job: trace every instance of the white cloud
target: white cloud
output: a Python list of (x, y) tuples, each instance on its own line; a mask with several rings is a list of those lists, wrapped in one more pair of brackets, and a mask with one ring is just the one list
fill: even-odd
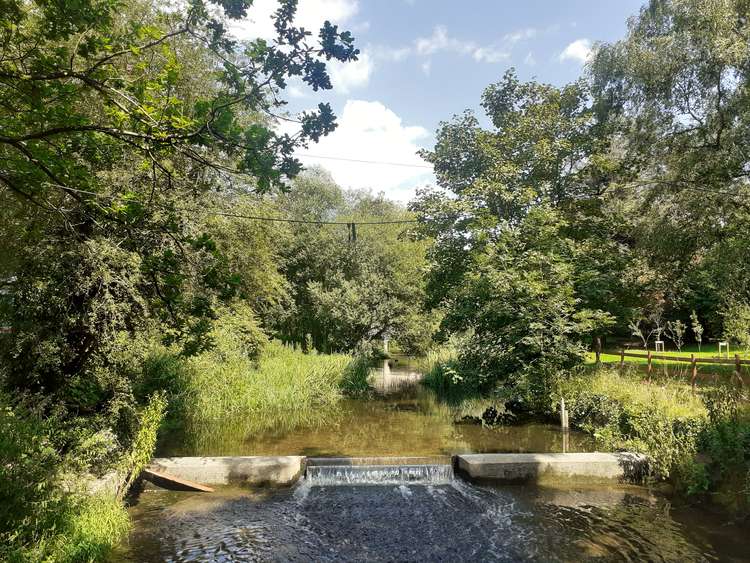
[(526, 65), (531, 66), (535, 66), (536, 64), (536, 60), (532, 52), (530, 50), (526, 56), (523, 61)]
[(538, 34), (538, 30), (534, 28), (523, 28), (507, 34), (502, 38), (505, 42), (511, 45), (515, 44), (521, 41), (526, 40), (533, 38)]
[(560, 61), (571, 60), (576, 61), (582, 64), (588, 62), (592, 51), (590, 39), (582, 38), (574, 41), (567, 45), (564, 50), (560, 53), (559, 58)]
[(439, 51), (447, 51), (465, 54), (470, 53), (479, 47), (471, 41), (463, 41), (450, 37), (445, 26), (436, 26), (431, 36), (419, 38), (415, 41), (415, 47), (418, 54), (423, 55), (431, 55)]
[(293, 98), (302, 98), (306, 97), (306, 93), (299, 87), (295, 85), (290, 84), (286, 90), (289, 96)]
[(466, 41), (449, 36), (446, 26), (436, 26), (433, 30), (431, 37), (422, 37), (415, 40), (414, 44), (416, 53), (423, 56), (429, 56), (442, 51), (472, 56), (478, 62), (495, 63), (506, 60), (510, 58), (510, 54), (507, 49), (503, 49), (494, 45), (480, 45), (472, 41)]
[(431, 59), (430, 61), (429, 59), (422, 63), (421, 67), (422, 71), (425, 75), (429, 76), (431, 72)]
[(510, 53), (493, 47), (478, 47), (472, 54), (473, 58), (478, 62), (497, 63), (510, 58)]
[[(414, 194), (415, 186), (432, 181), (432, 169), (415, 153), (421, 148), (419, 142), (430, 135), (424, 127), (405, 125), (398, 115), (378, 101), (348, 100), (338, 119), (338, 126), (334, 132), (300, 153), (300, 158), (306, 166), (319, 165), (330, 171), (335, 181), (345, 188), (372, 188), (375, 192), (384, 191), (389, 197), (407, 202)], [(388, 164), (372, 164), (352, 161), (375, 161)], [(287, 124), (281, 126), (282, 130), (287, 129)], [(410, 165), (399, 166), (392, 163)]]
[(364, 50), (372, 55), (373, 58), (391, 62), (399, 62), (407, 58), (412, 52), (411, 48), (407, 47), (393, 47), (378, 45), (368, 45)]
[(366, 86), (374, 69), (374, 64), (368, 53), (363, 53), (358, 56), (358, 60), (343, 63), (339, 61), (333, 60), (329, 61), (327, 65), (334, 91), (343, 94), (348, 94), (354, 89)]
[[(315, 36), (326, 20), (330, 20), (334, 24), (343, 24), (349, 21), (357, 14), (359, 7), (357, 0), (300, 0), (294, 22), (298, 26), (303, 27)], [(237, 38), (245, 40), (260, 38), (270, 39), (276, 36), (272, 17), (279, 7), (279, 0), (255, 0), (249, 9), (247, 17), (241, 21), (231, 21), (228, 25), (229, 29)]]

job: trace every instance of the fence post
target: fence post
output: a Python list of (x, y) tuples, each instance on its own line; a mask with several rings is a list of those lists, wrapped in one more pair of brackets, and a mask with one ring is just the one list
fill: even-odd
[(647, 369), (648, 377), (649, 383), (651, 379), (652, 367), (652, 353), (649, 349), (648, 354), (648, 365)]
[(622, 349), (620, 355), (620, 370), (622, 370), (624, 369), (624, 365), (625, 359), (624, 361), (625, 355), (624, 357), (625, 352), (624, 349)]
[(739, 382), (740, 386), (741, 387), (742, 387), (744, 383), (742, 379), (741, 370), (741, 363), (740, 356), (737, 352), (735, 355), (735, 374)]
[(691, 385), (694, 393), (695, 390), (695, 386), (697, 377), (697, 360), (694, 353), (691, 353), (691, 362), (692, 368), (691, 381)]

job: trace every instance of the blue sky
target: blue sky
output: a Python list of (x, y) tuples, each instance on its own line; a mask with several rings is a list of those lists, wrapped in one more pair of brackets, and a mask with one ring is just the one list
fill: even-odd
[[(589, 47), (598, 41), (611, 42), (625, 35), (627, 18), (637, 13), (644, 0), (465, 0), (461, 2), (442, 0), (299, 0), (297, 23), (309, 29), (317, 29), (325, 18), (352, 32), (362, 53), (358, 62), (331, 68), (334, 90), (321, 95), (293, 82), (287, 92), (290, 112), (298, 112), (324, 101), (330, 102), (339, 118), (339, 129), (320, 143), (300, 152), (305, 165), (320, 165), (328, 169), (343, 187), (368, 188), (402, 201), (409, 201), (416, 187), (433, 182), (431, 171), (415, 153), (421, 147), (431, 148), (438, 123), (469, 107), (481, 114), (479, 103), (482, 90), (499, 79), (509, 67), (515, 67), (521, 79), (534, 79), (559, 85), (575, 79), (581, 75)], [(256, 0), (247, 20), (233, 27), (240, 38), (271, 35), (270, 17), (277, 0)], [(413, 166), (352, 162), (336, 158), (406, 164)]]

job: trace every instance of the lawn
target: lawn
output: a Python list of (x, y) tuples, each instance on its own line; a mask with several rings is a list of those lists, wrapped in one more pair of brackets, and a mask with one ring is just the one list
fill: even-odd
[[(717, 343), (702, 346), (700, 353), (696, 345), (685, 345), (680, 352), (673, 350), (659, 351), (658, 355), (690, 358), (692, 353), (698, 358), (719, 358)], [(684, 375), (689, 377), (691, 367), (689, 362), (680, 362), (665, 360), (652, 360), (654, 372), (668, 370), (673, 375)], [(734, 364), (702, 364), (698, 363), (699, 377), (707, 375), (722, 375), (731, 376), (734, 371)], [(624, 359), (626, 363), (644, 367), (648, 364), (647, 351), (642, 348), (627, 348), (627, 352), (632, 353), (643, 354), (642, 358), (631, 357), (627, 356)], [(618, 350), (607, 349), (601, 355), (601, 361), (605, 364), (619, 364), (621, 358)], [(731, 349), (727, 360), (734, 360), (734, 353), (739, 353), (742, 360), (750, 357), (738, 349)], [(586, 363), (592, 365), (595, 361), (595, 352), (587, 352)], [(750, 375), (750, 366), (743, 365), (743, 371), (744, 375)], [(652, 353), (657, 354), (652, 348)]]

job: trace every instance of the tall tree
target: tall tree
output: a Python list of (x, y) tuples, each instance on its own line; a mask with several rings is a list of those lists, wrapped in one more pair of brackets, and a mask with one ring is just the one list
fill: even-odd
[(609, 189), (631, 202), (631, 233), (654, 274), (657, 290), (685, 319), (694, 307), (708, 322), (710, 332), (719, 337), (721, 302), (727, 298), (747, 299), (750, 293), (746, 275), (748, 254), (739, 250), (749, 245), (750, 219), (750, 154), (747, 149), (750, 138), (750, 25), (748, 0), (651, 0), (629, 21), (627, 37), (620, 41), (599, 46), (591, 64), (590, 79), (598, 113), (617, 147), (619, 168)]
[[(297, 77), (316, 91), (332, 87), (325, 63), (329, 60), (349, 61), (357, 58), (352, 36), (327, 22), (316, 35), (293, 24), (297, 1), (281, 0), (274, 18), (276, 39), (239, 43), (226, 32), (226, 21), (247, 16), (251, 0), (194, 0), (165, 10), (158, 1), (85, 0), (74, 3), (13, 0), (0, 4), (0, 215), (0, 235), (8, 244), (0, 275), (14, 299), (8, 320), (13, 330), (2, 347), (9, 384), (63, 395), (86, 410), (122, 391), (104, 377), (119, 335), (138, 333), (150, 319), (163, 324), (162, 333), (189, 353), (203, 349), (218, 304), (230, 300), (251, 283), (240, 278), (207, 229), (212, 226), (201, 218), (215, 202), (209, 194), (216, 190), (264, 192), (282, 186), (302, 168), (291, 153), (335, 129), (334, 116), (326, 103), (300, 116), (301, 131), (296, 137), (274, 132), (273, 122), (285, 103), (280, 96), (289, 77)], [(79, 380), (89, 382), (86, 393), (64, 393)]]
[[(610, 242), (612, 218), (606, 219), (600, 199), (606, 185), (609, 162), (584, 83), (576, 83), (560, 88), (534, 82), (521, 83), (511, 69), (498, 84), (487, 87), (481, 101), (495, 129), (483, 130), (474, 117), (466, 113), (439, 128), (435, 150), (423, 154), (434, 165), (441, 190), (424, 190), (411, 206), (422, 221), (422, 232), (435, 238), (427, 293), (432, 305), (447, 309), (443, 327), (450, 332), (468, 331), (471, 335), (461, 355), (468, 368), (474, 368), (480, 384), (486, 387), (511, 377), (534, 386), (547, 384), (525, 376), (551, 373), (573, 367), (581, 358), (583, 336), (612, 322), (607, 300), (618, 291), (619, 283), (604, 290), (597, 283), (602, 274), (615, 281), (614, 271), (628, 250)], [(596, 260), (580, 260), (592, 252), (614, 252), (615, 258), (599, 265)], [(596, 220), (595, 225), (581, 226), (589, 217)]]

